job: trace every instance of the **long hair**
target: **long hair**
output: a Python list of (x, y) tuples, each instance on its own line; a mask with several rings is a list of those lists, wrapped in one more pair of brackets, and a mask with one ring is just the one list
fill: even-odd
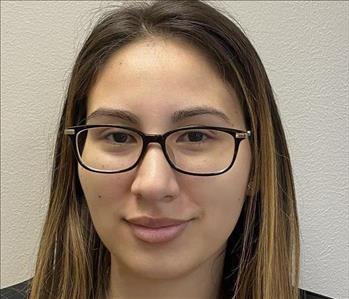
[(253, 46), (234, 20), (205, 2), (191, 1), (158, 1), (128, 2), (119, 7), (108, 10), (101, 17), (85, 41), (77, 57), (72, 71), (58, 130), (52, 172), (49, 207), (44, 225), (37, 258), (35, 273), (31, 283), (31, 299), (105, 298), (109, 287), (110, 263), (110, 254), (99, 238), (92, 223), (77, 173), (77, 163), (67, 137), (63, 133), (65, 128), (80, 123), (86, 116), (87, 95), (98, 74), (112, 54), (129, 43), (150, 37), (180, 38), (201, 50), (217, 69), (222, 80), (236, 91), (247, 126), (252, 130), (251, 146), (252, 162), (250, 173), (251, 191), (245, 202), (237, 224), (227, 242), (220, 296), (224, 298), (249, 299), (263, 298), (270, 299), (298, 299), (300, 241), (297, 211), (292, 170), (285, 136), (271, 86), (263, 65)]

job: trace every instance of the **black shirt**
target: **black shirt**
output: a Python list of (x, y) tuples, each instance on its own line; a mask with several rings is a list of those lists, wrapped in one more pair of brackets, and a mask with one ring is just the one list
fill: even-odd
[[(1, 299), (23, 299), (27, 298), (28, 290), (28, 282), (30, 282), (30, 280), (26, 280), (26, 281), (4, 288), (0, 290), (1, 295)], [(328, 297), (308, 291), (301, 289), (299, 289), (300, 293), (300, 299), (334, 299), (329, 297)]]

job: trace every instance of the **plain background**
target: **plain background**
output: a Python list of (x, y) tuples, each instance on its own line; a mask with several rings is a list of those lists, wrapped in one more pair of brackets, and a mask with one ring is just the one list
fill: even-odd
[[(214, 5), (228, 10), (239, 22), (254, 45), (266, 68), (274, 90), (288, 140), (294, 171), (301, 232), (301, 288), (337, 298), (349, 298), (348, 208), (348, 100), (349, 2), (285, 2), (212, 1)], [(30, 278), (33, 274), (34, 264), (44, 217), (47, 209), (51, 158), (57, 123), (72, 65), (83, 41), (99, 14), (98, 8), (111, 4), (111, 2), (87, 1), (1, 1), (1, 288)]]

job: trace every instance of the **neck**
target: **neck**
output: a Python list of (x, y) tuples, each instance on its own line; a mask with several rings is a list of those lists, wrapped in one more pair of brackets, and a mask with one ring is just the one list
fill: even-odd
[(142, 276), (127, 268), (121, 266), (111, 254), (111, 265), (110, 286), (107, 299), (141, 299), (145, 298), (160, 299), (180, 299), (184, 298), (199, 299), (216, 299), (219, 297), (224, 260), (224, 254), (217, 253), (202, 264), (189, 272), (179, 276), (160, 279), (156, 279)]

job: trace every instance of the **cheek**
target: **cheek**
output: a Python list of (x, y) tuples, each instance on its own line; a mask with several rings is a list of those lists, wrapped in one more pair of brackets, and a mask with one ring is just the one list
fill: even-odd
[(115, 202), (115, 201), (119, 196), (126, 189), (127, 183), (125, 176), (118, 174), (104, 174), (96, 173), (86, 170), (79, 165), (78, 173), (80, 182), (86, 198), (87, 202), (92, 203), (90, 204), (98, 203), (98, 205), (103, 205), (111, 203), (111, 201)]
[(238, 184), (219, 182), (216, 187), (212, 186), (212, 191), (207, 190), (207, 196), (204, 202), (205, 206), (205, 226), (208, 228), (202, 232), (206, 234), (205, 238), (217, 239), (217, 242), (225, 242), (234, 229), (240, 215), (244, 202), (244, 189)]
[(79, 167), (78, 173), (80, 181), (94, 226), (100, 236), (103, 236), (110, 229), (117, 224), (120, 218), (120, 210), (125, 198), (126, 182), (120, 174), (116, 180), (115, 175), (109, 174), (102, 174), (91, 172)]
[[(209, 244), (224, 244), (234, 229), (239, 218), (245, 200), (246, 192), (246, 188), (249, 176), (249, 165), (245, 159), (245, 164), (239, 163), (239, 160), (235, 167), (223, 175), (219, 176), (215, 176), (207, 178), (207, 182), (202, 182), (202, 187), (196, 189), (196, 194), (197, 204), (202, 207), (203, 211), (202, 224), (205, 229), (201, 231), (204, 239), (212, 241)], [(243, 165), (243, 167), (238, 166)]]

